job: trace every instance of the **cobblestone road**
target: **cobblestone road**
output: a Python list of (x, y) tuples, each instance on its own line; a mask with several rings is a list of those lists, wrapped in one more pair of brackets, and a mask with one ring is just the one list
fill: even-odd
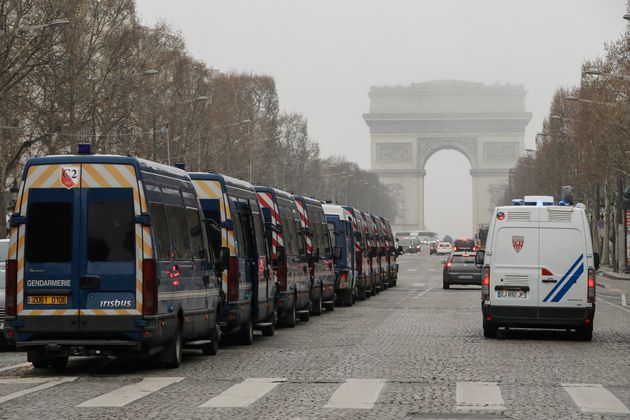
[(571, 333), (513, 330), (492, 340), (482, 338), (479, 289), (472, 287), (441, 289), (441, 258), (424, 255), (400, 257), (399, 285), (351, 308), (338, 308), (291, 329), (278, 330), (273, 338), (257, 336), (253, 346), (224, 346), (216, 357), (206, 357), (195, 351), (187, 351), (182, 368), (168, 370), (110, 359), (72, 359), (67, 370), (36, 371), (26, 364), (23, 353), (0, 353), (0, 418), (189, 418), (344, 419), (519, 418), (630, 418), (630, 308), (623, 306), (618, 287), (598, 288), (598, 301), (593, 342), (574, 341)]

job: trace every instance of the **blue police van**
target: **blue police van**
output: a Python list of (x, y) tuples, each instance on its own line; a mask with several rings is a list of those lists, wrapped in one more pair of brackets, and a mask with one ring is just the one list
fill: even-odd
[(200, 205), (192, 183), (185, 171), (138, 158), (107, 155), (88, 155), (90, 154), (42, 157), (29, 160), (24, 169), (15, 210), (10, 219), (10, 242), (7, 265), (7, 317), (6, 336), (17, 348), (28, 352), (28, 359), (36, 368), (65, 367), (69, 356), (110, 355), (132, 355), (151, 358), (171, 367), (177, 367), (181, 364), (183, 346), (199, 347), (206, 354), (216, 354), (220, 335), (217, 313), (219, 302), (218, 280), (209, 251)]
[(339, 303), (345, 306), (353, 306), (357, 292), (357, 281), (355, 239), (353, 227), (353, 219), (351, 213), (341, 206), (333, 204), (324, 204), (323, 207), (330, 230), (333, 234), (335, 243), (335, 271), (337, 276), (335, 285), (337, 298)]
[(227, 260), (227, 270), (223, 272), (222, 285), (222, 309), (219, 316), (223, 333), (234, 335), (241, 344), (252, 345), (255, 329), (260, 329), (264, 336), (273, 336), (277, 319), (275, 307), (276, 285), (270, 274), (270, 261), (264, 229), (264, 222), (255, 190), (250, 183), (227, 176), (213, 173), (189, 173), (199, 197), (202, 208), (207, 221), (208, 232), (214, 252)]

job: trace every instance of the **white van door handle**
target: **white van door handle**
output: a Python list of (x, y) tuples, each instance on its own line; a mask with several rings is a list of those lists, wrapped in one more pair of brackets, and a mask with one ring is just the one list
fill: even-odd
[(542, 279), (542, 282), (545, 283), (557, 283), (557, 280), (552, 278), (545, 278), (547, 279)]

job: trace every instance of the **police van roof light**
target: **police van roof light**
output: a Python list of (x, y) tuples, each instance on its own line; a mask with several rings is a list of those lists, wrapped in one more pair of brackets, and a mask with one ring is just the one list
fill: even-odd
[(78, 146), (78, 154), (81, 155), (90, 155), (91, 153), (91, 144), (89, 143), (79, 143)]

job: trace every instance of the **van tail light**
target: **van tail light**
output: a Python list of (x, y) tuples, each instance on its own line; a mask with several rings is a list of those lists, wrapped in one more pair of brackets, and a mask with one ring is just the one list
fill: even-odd
[(143, 259), (143, 300), (142, 311), (144, 316), (149, 316), (156, 315), (158, 310), (158, 293), (156, 261), (153, 259)]
[(449, 260), (446, 264), (446, 267), (448, 271), (451, 268), (452, 264), (453, 263)]
[(483, 270), (482, 282), (481, 293), (481, 297), (482, 301), (486, 301), (490, 300), (490, 268), (489, 266), (485, 266)]
[(342, 271), (339, 275), (339, 287), (345, 288), (347, 284), (348, 277), (348, 273), (344, 271)]
[(6, 264), (6, 316), (17, 316), (17, 260), (8, 260)]
[(588, 270), (588, 286), (587, 301), (588, 303), (592, 303), (594, 304), (596, 300), (596, 277), (595, 270), (591, 268), (589, 269)]
[(457, 246), (454, 246), (453, 249), (453, 251), (457, 251), (458, 250)]
[(228, 271), (228, 284), (227, 301), (239, 301), (239, 282), (240, 278), (239, 265), (238, 257), (234, 256), (229, 258)]

